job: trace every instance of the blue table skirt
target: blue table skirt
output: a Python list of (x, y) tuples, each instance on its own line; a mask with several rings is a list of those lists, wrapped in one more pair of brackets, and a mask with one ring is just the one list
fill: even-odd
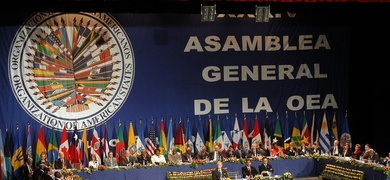
[[(274, 160), (270, 159), (270, 163), (274, 169), (274, 175), (282, 175), (286, 172), (290, 172), (295, 177), (303, 177), (318, 176), (323, 170), (328, 163), (354, 169), (358, 169), (364, 171), (365, 175), (365, 180), (390, 180), (382, 171), (377, 171), (367, 167), (357, 167), (349, 164), (337, 163), (336, 161), (328, 159), (320, 159), (319, 161), (315, 159), (301, 158), (293, 159), (286, 159)], [(216, 163), (207, 163), (209, 164), (199, 165), (197, 169), (192, 168), (188, 165), (159, 167), (145, 168), (135, 169), (137, 168), (131, 168), (127, 169), (119, 168), (119, 170), (115, 169), (111, 169), (102, 171), (95, 171), (90, 174), (86, 172), (75, 172), (79, 175), (84, 179), (106, 179), (110, 180), (139, 179), (144, 180), (152, 178), (155, 180), (167, 180), (167, 172), (181, 172), (196, 171), (208, 169), (216, 168)], [(241, 176), (241, 168), (245, 164), (236, 163), (224, 162), (223, 166), (230, 172), (238, 171)], [(252, 161), (252, 165), (258, 169), (258, 167), (261, 163), (261, 161)]]
[[(103, 171), (95, 171), (90, 174), (86, 172), (77, 172), (76, 174), (80, 175), (84, 179), (110, 179), (114, 180), (129, 179), (144, 179), (148, 178), (153, 177), (154, 180), (166, 180), (167, 176), (166, 177), (167, 172), (174, 171), (178, 172), (193, 171), (209, 169), (216, 168), (216, 163), (208, 163), (203, 165), (199, 165), (197, 169), (192, 168), (188, 165), (174, 166), (168, 166), (160, 168), (158, 167), (148, 168), (139, 168), (141, 169), (131, 168), (127, 169), (119, 168), (119, 170), (115, 169), (111, 169)], [(283, 173), (288, 171), (292, 173), (294, 177), (303, 177), (314, 176), (314, 171), (315, 161), (312, 159), (302, 158), (293, 160), (289, 159), (275, 160), (271, 160), (270, 163), (274, 168), (274, 175), (283, 175)], [(241, 176), (241, 168), (245, 165), (240, 163), (236, 163), (224, 162), (223, 166), (230, 172), (238, 171)], [(252, 164), (254, 166), (258, 169), (258, 167), (261, 163), (261, 161), (253, 161)]]

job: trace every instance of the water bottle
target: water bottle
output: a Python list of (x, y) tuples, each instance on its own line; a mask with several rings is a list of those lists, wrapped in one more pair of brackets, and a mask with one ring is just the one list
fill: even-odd
[(235, 177), (235, 179), (238, 179), (237, 174), (236, 172)]

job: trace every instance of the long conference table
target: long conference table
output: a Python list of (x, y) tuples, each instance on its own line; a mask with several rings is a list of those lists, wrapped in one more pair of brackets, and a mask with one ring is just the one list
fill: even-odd
[[(360, 167), (344, 163), (340, 163), (331, 159), (318, 159), (302, 157), (303, 158), (289, 159), (270, 159), (270, 163), (274, 169), (273, 175), (278, 175), (282, 176), (285, 172), (290, 172), (295, 178), (300, 177), (308, 177), (319, 176), (327, 164), (332, 164), (348, 168), (356, 169), (364, 171), (364, 180), (390, 180), (382, 171), (378, 171), (368, 167)], [(116, 168), (99, 171), (94, 171), (91, 173), (75, 171), (75, 174), (77, 174), (85, 180), (100, 179), (113, 179), (117, 180), (132, 179), (147, 179), (152, 178), (155, 180), (167, 180), (167, 172), (184, 172), (197, 171), (216, 168), (216, 163), (211, 163), (201, 164), (195, 169), (188, 165), (156, 167), (126, 168)], [(230, 172), (238, 172), (241, 176), (241, 168), (245, 165), (240, 163), (224, 162), (223, 166)], [(261, 163), (261, 161), (252, 161), (252, 165), (257, 168)]]

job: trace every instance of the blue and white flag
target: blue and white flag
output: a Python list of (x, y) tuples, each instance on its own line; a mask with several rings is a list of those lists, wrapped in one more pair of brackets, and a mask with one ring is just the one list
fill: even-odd
[(330, 138), (329, 131), (326, 117), (326, 113), (324, 113), (324, 114), (321, 126), (319, 141), (319, 143), (321, 150), (322, 153), (327, 153), (329, 150), (330, 145), (330, 141), (329, 136)]
[(196, 152), (195, 150), (196, 153), (200, 152), (202, 148), (205, 144), (204, 143), (205, 141), (203, 131), (203, 124), (201, 120), (201, 118), (199, 118), (198, 126), (197, 131), (195, 143), (195, 145), (196, 149), (195, 147)]

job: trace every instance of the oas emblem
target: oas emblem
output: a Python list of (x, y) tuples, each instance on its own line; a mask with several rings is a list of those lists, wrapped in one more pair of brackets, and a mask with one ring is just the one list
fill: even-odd
[(19, 29), (13, 40), (9, 54), (9, 77), (13, 92), (19, 103), (28, 114), (40, 123), (48, 127), (73, 129), (75, 124), (88, 128), (104, 123), (114, 115), (122, 106), (126, 100), (132, 87), (134, 75), (134, 55), (131, 43), (125, 31), (112, 15), (104, 13), (56, 13), (37, 13), (31, 16)]

